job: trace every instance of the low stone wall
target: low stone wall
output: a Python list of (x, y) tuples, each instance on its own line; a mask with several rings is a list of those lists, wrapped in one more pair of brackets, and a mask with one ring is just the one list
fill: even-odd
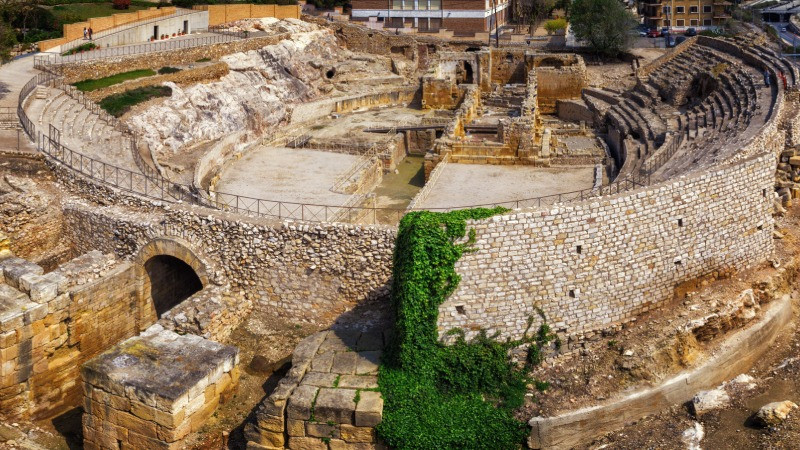
[(85, 364), (80, 372), (84, 389), (83, 444), (88, 449), (117, 449), (124, 447), (147, 449), (184, 449), (183, 440), (189, 433), (199, 430), (213, 414), (219, 404), (228, 400), (237, 386), (239, 377), (239, 355), (237, 349), (191, 335), (181, 336), (155, 325), (138, 336), (127, 340)]
[(148, 212), (134, 213), (113, 207), (92, 207), (70, 203), (65, 208), (66, 223), (65, 232), (81, 249), (91, 247), (114, 253), (122, 257), (130, 257), (149, 241), (160, 236), (181, 238), (207, 258), (220, 272), (216, 276), (229, 282), (234, 289), (242, 289), (255, 303), (255, 307), (292, 320), (327, 325), (342, 313), (364, 300), (382, 298), (388, 296), (388, 283), (391, 276), (391, 261), (396, 231), (389, 227), (339, 224), (278, 222), (239, 216), (201, 208), (173, 206), (157, 215)]
[(218, 80), (229, 73), (229, 67), (224, 63), (221, 62), (198, 68), (188, 68), (172, 74), (157, 75), (129, 81), (113, 85), (107, 88), (87, 92), (85, 95), (97, 103), (104, 98), (111, 95), (121, 93), (133, 89), (145, 86), (161, 85), (166, 82), (173, 82), (179, 85), (185, 85), (209, 82)]
[(500, 332), (503, 337), (519, 338), (527, 327), (529, 318), (537, 318), (536, 308), (540, 308), (555, 331), (570, 336), (583, 336), (628, 320), (670, 298), (676, 285), (703, 275), (736, 271), (768, 258), (773, 252), (772, 193), (776, 160), (773, 155), (762, 155), (736, 165), (721, 168), (613, 196), (537, 210), (523, 210), (468, 224), (476, 231), (475, 252), (466, 253), (455, 265), (462, 280), (456, 291), (440, 306), (438, 327), (441, 335), (453, 328), (463, 328), (470, 337), (480, 329)]
[(243, 291), (233, 292), (232, 287), (227, 286), (213, 286), (207, 287), (186, 299), (162, 315), (158, 322), (164, 329), (174, 331), (179, 334), (193, 334), (208, 339), (219, 342), (225, 341), (231, 333), (249, 314), (253, 308), (253, 301), (245, 296)]
[(298, 124), (307, 122), (336, 113), (347, 113), (359, 108), (368, 108), (384, 106), (410, 105), (415, 98), (419, 89), (415, 87), (410, 87), (406, 89), (376, 92), (363, 95), (358, 95), (336, 98), (332, 98), (296, 105), (292, 112), (290, 124)]
[(214, 60), (229, 54), (259, 49), (266, 46), (275, 44), (289, 37), (290, 33), (266, 36), (190, 48), (140, 54), (62, 64), (58, 66), (65, 83), (71, 83), (89, 78), (96, 79), (132, 70), (149, 69), (157, 70), (162, 67), (169, 66), (180, 66), (192, 64), (201, 59), (208, 58)]
[(0, 296), (9, 298), (10, 302), (0, 302), (0, 346), (2, 357), (0, 368), (0, 408), (13, 417), (48, 418), (80, 403), (81, 388), (78, 382), (80, 365), (120, 340), (134, 335), (147, 324), (141, 314), (143, 309), (137, 299), (137, 282), (133, 265), (95, 251), (82, 256), (45, 275), (41, 267), (13, 256), (0, 260), (0, 273), (4, 274), (4, 284), (0, 283)]
[(557, 100), (555, 106), (557, 116), (561, 119), (574, 122), (584, 122), (588, 125), (592, 125), (594, 122), (594, 115), (582, 99), (571, 99), (569, 100)]
[(680, 374), (653, 388), (640, 390), (598, 406), (589, 407), (548, 418), (536, 417), (528, 421), (532, 429), (528, 441), (528, 446), (533, 449), (557, 449), (578, 447), (605, 433), (618, 429), (645, 416), (688, 401), (699, 391), (713, 387), (742, 373), (746, 373), (769, 348), (792, 319), (791, 299), (787, 295), (782, 299), (773, 303), (759, 323), (732, 336), (699, 367)]
[(297, 5), (241, 4), (222, 4), (218, 5), (197, 5), (192, 8), (196, 10), (208, 11), (209, 17), (209, 26), (215, 26), (222, 25), (228, 22), (250, 18), (258, 18), (273, 17), (281, 19), (292, 18), (299, 19), (301, 14), (301, 6)]
[(382, 421), (383, 400), (380, 393), (376, 392), (378, 365), (386, 337), (383, 331), (360, 332), (352, 330), (334, 330), (314, 334), (300, 342), (293, 352), (291, 369), (269, 396), (260, 403), (252, 421), (245, 426), (245, 435), (249, 448), (301, 448), (305, 449), (352, 448), (383, 448), (378, 444), (374, 427)]

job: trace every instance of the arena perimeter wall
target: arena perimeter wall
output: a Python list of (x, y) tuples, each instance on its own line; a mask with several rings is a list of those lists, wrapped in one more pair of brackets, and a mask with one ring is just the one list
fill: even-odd
[(771, 214), (776, 158), (771, 152), (733, 165), (681, 177), (655, 186), (579, 203), (558, 205), (544, 210), (514, 212), (467, 224), (476, 230), (475, 252), (466, 253), (456, 264), (456, 270), (462, 277), (459, 287), (439, 309), (439, 335), (453, 328), (463, 328), (469, 337), (481, 329), (500, 332), (503, 337), (520, 337), (532, 316), (538, 324), (536, 308), (540, 308), (555, 330), (570, 336), (583, 336), (633, 318), (671, 298), (676, 285), (704, 275), (742, 270), (773, 255), (773, 219)]

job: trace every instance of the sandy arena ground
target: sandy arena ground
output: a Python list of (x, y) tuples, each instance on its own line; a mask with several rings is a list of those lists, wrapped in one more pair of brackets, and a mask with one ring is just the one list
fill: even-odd
[(420, 206), (424, 208), (438, 208), (490, 204), (575, 191), (592, 187), (594, 167), (575, 166), (567, 168), (537, 168), (529, 166), (504, 166), (449, 163), (445, 167), (429, 196)]
[(261, 147), (251, 151), (225, 168), (217, 185), (217, 191), (255, 198), (286, 202), (307, 203), (322, 205), (340, 205), (348, 199), (348, 195), (337, 193), (330, 190), (337, 176), (347, 171), (358, 158), (358, 156), (314, 150), (270, 147)]

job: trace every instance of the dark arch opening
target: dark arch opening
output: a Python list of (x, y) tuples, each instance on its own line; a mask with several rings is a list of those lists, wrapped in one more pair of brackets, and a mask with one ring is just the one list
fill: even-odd
[(474, 83), (472, 66), (469, 62), (464, 64), (465, 70), (465, 83), (468, 84), (472, 84)]
[(332, 69), (327, 70), (326, 74), (326, 78), (331, 79), (333, 78), (336, 72), (334, 68), (330, 68)]
[(192, 267), (180, 259), (167, 255), (158, 255), (149, 259), (144, 265), (150, 286), (150, 294), (157, 314), (159, 318), (166, 312), (195, 293), (203, 289), (203, 285), (200, 279)]

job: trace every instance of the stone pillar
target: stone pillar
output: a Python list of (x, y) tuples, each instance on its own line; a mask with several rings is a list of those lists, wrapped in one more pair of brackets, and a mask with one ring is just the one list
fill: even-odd
[(181, 335), (165, 330), (159, 325), (154, 325), (138, 336), (129, 339), (86, 363), (81, 370), (84, 392), (83, 436), (85, 449), (117, 449), (122, 448), (175, 449), (184, 448), (184, 437), (200, 428), (214, 412), (219, 404), (227, 400), (237, 385), (239, 377), (239, 360), (238, 349), (191, 335)]

